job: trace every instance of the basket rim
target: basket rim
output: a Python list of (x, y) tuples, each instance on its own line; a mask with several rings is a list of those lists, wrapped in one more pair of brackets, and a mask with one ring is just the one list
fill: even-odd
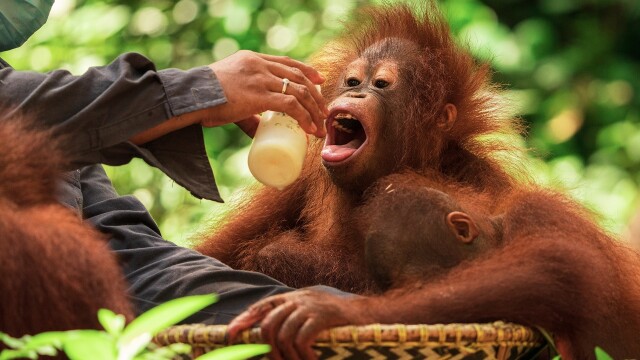
[[(321, 332), (316, 339), (314, 346), (319, 347), (358, 347), (369, 346), (392, 347), (421, 347), (454, 346), (477, 347), (494, 345), (512, 347), (536, 347), (544, 344), (544, 338), (538, 331), (530, 327), (498, 321), (491, 323), (414, 324), (373, 324), (361, 326), (352, 325), (332, 328)], [(222, 325), (191, 324), (174, 326), (160, 332), (153, 338), (158, 345), (169, 345), (175, 343), (184, 343), (199, 347), (219, 347), (229, 345), (228, 340), (227, 325)], [(247, 343), (251, 344), (264, 343), (261, 337), (260, 328), (253, 328), (243, 332), (235, 343)]]

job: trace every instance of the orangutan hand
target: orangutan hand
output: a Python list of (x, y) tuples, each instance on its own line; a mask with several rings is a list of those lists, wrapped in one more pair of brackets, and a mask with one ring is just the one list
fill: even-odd
[(317, 357), (311, 347), (318, 334), (323, 330), (338, 326), (356, 324), (362, 325), (370, 322), (361, 312), (362, 308), (350, 306), (351, 302), (358, 297), (346, 298), (316, 290), (298, 290), (293, 292), (274, 296), (259, 301), (237, 317), (228, 326), (229, 336), (232, 341), (242, 332), (257, 323), (261, 324), (262, 338), (272, 347), (271, 358), (277, 360), (317, 359)]

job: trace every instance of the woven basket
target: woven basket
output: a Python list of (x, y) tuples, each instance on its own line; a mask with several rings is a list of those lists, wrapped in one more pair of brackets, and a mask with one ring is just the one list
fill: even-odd
[[(376, 324), (365, 326), (348, 326), (335, 328), (319, 333), (314, 348), (321, 359), (447, 359), (451, 360), (470, 359), (526, 359), (540, 350), (546, 343), (538, 331), (523, 326), (500, 322), (485, 324), (410, 325), (384, 325)], [(186, 343), (192, 346), (192, 359), (216, 348), (225, 346), (227, 337), (226, 326), (220, 325), (216, 326), (196, 325), (175, 326), (160, 333), (153, 340), (160, 345), (167, 345), (175, 343)], [(259, 329), (256, 328), (243, 332), (239, 343), (262, 343)]]

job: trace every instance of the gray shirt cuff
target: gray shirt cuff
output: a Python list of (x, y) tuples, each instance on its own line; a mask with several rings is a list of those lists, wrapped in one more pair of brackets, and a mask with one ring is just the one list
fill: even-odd
[[(138, 146), (130, 142), (120, 143), (112, 147), (102, 149), (100, 163), (115, 164), (129, 161), (130, 157), (138, 157), (143, 159), (149, 164), (159, 169), (179, 184), (187, 189), (196, 197), (222, 202), (206, 152), (201, 126), (194, 125), (170, 133), (143, 145)], [(166, 102), (164, 106), (172, 116), (177, 116), (226, 103), (224, 92), (212, 70), (206, 66), (202, 66), (188, 70), (169, 69), (158, 71), (158, 75), (166, 95)]]
[(164, 87), (171, 111), (175, 115), (179, 115), (226, 103), (227, 101), (222, 88), (213, 71), (207, 66), (202, 66), (185, 71), (174, 69), (159, 70), (158, 75)]

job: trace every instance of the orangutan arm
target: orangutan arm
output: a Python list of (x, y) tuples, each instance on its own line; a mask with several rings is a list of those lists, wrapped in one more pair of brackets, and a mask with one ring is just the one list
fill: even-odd
[[(310, 347), (319, 332), (332, 327), (346, 325), (362, 325), (374, 323), (403, 323), (408, 324), (427, 323), (478, 322), (502, 320), (529, 325), (537, 325), (552, 331), (566, 328), (570, 324), (580, 326), (592, 313), (594, 308), (601, 308), (609, 300), (601, 294), (616, 292), (615, 286), (605, 274), (610, 274), (612, 270), (598, 265), (597, 261), (585, 260), (599, 255), (593, 248), (583, 249), (578, 246), (561, 249), (548, 242), (549, 247), (530, 239), (523, 239), (522, 246), (504, 248), (488, 258), (467, 264), (434, 282), (414, 285), (391, 291), (381, 296), (369, 297), (340, 298), (326, 293), (309, 290), (302, 290), (268, 298), (257, 303), (230, 324), (229, 331), (234, 335), (258, 322), (261, 323), (263, 337), (276, 350), (271, 354), (275, 358), (315, 358)], [(602, 276), (587, 275), (581, 269), (586, 267), (591, 269)], [(573, 255), (565, 256), (565, 250), (575, 251)], [(596, 300), (589, 294), (600, 294)]]
[(463, 263), (435, 279), (415, 279), (413, 285), (402, 285), (379, 296), (342, 299), (323, 293), (305, 290), (269, 298), (256, 304), (232, 322), (229, 328), (232, 335), (260, 321), (264, 338), (274, 347), (274, 358), (295, 356), (314, 358), (309, 346), (320, 331), (331, 327), (350, 324), (359, 325), (373, 323), (431, 323), (480, 322), (502, 320), (541, 327), (570, 342), (572, 349), (570, 358), (591, 358), (596, 345), (622, 358), (640, 350), (629, 345), (640, 326), (640, 317), (634, 315), (634, 302), (629, 300), (627, 289), (637, 289), (638, 254), (621, 246), (601, 232), (575, 208), (560, 199), (536, 191), (522, 197), (515, 198), (504, 220), (504, 245), (479, 257)]

